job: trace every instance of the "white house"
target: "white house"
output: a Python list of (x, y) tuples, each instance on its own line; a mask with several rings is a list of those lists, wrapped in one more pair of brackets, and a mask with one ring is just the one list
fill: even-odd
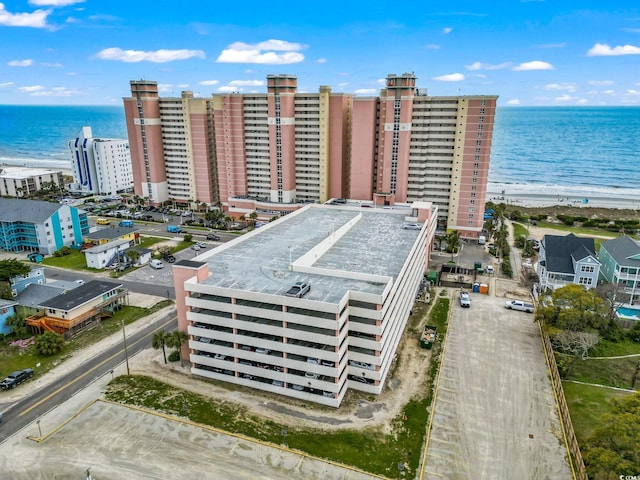
[(583, 285), (586, 289), (596, 288), (601, 265), (595, 253), (595, 241), (591, 238), (576, 237), (573, 233), (565, 236), (551, 235), (545, 235), (541, 243), (537, 271), (539, 277), (541, 291), (548, 289), (556, 289), (571, 284)]
[(97, 269), (103, 269), (118, 261), (118, 259), (130, 247), (130, 241), (125, 239), (116, 239), (90, 248), (84, 251), (87, 264), (87, 267)]

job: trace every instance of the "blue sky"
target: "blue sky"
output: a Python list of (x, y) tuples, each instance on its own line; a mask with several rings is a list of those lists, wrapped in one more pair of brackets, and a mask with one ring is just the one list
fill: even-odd
[(204, 97), (219, 92), (264, 92), (266, 74), (297, 74), (299, 91), (317, 92), (320, 85), (330, 85), (333, 91), (377, 95), (387, 74), (413, 72), (430, 95), (484, 94), (499, 95), (499, 106), (578, 105), (640, 105), (640, 7), (630, 0), (593, 1), (529, 0), (496, 1), (398, 2), (371, 0), (367, 2), (266, 2), (164, 1), (135, 2), (115, 0), (32, 0), (0, 2), (0, 104), (120, 105), (129, 92), (129, 80), (142, 78), (159, 82), (162, 96), (179, 95), (183, 89)]

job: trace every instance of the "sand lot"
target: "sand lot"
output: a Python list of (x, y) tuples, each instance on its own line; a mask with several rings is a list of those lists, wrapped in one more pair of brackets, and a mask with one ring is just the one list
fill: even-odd
[(502, 478), (507, 479), (565, 479), (571, 477), (556, 407), (537, 327), (533, 315), (504, 309), (504, 298), (473, 294), (470, 308), (464, 309), (456, 303), (449, 328), (439, 382), (431, 435), (429, 440), (424, 479)]

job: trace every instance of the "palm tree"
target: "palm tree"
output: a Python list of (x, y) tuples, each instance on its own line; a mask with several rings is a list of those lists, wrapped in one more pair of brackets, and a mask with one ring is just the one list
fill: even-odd
[(157, 349), (162, 349), (164, 361), (165, 364), (167, 364), (167, 360), (165, 346), (167, 344), (168, 334), (162, 330), (158, 330), (153, 334), (152, 339), (152, 348)]
[(453, 254), (458, 252), (460, 245), (460, 236), (458, 230), (452, 230), (447, 234), (445, 239), (447, 244), (447, 248), (451, 250), (452, 260), (453, 262)]
[(177, 350), (180, 358), (181, 366), (183, 366), (183, 359), (181, 353), (181, 348), (182, 344), (188, 340), (188, 335), (184, 332), (177, 330), (167, 335), (166, 342), (167, 346), (178, 349)]

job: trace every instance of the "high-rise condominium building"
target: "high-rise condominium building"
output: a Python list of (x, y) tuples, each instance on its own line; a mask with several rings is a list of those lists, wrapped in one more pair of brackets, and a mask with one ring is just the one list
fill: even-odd
[(70, 191), (93, 194), (108, 195), (131, 191), (133, 184), (132, 163), (127, 139), (115, 139), (93, 138), (91, 127), (84, 125), (75, 139), (69, 141), (69, 146), (74, 182), (67, 186)]
[(329, 87), (321, 86), (318, 93), (297, 93), (297, 77), (290, 75), (268, 75), (266, 94), (215, 94), (210, 98), (193, 98), (192, 92), (183, 92), (182, 98), (159, 98), (156, 82), (131, 81), (132, 96), (124, 99), (133, 162), (136, 194), (150, 197), (156, 203), (172, 199), (184, 202), (221, 203), (232, 217), (255, 212), (265, 218), (299, 208), (302, 204), (321, 202), (338, 197), (370, 201), (380, 205), (429, 200), (438, 206), (441, 226), (459, 230), (464, 237), (478, 237), (482, 225), (497, 95), (433, 97), (417, 87), (415, 74), (387, 75), (385, 87), (377, 97), (362, 97), (344, 93), (332, 93)]

